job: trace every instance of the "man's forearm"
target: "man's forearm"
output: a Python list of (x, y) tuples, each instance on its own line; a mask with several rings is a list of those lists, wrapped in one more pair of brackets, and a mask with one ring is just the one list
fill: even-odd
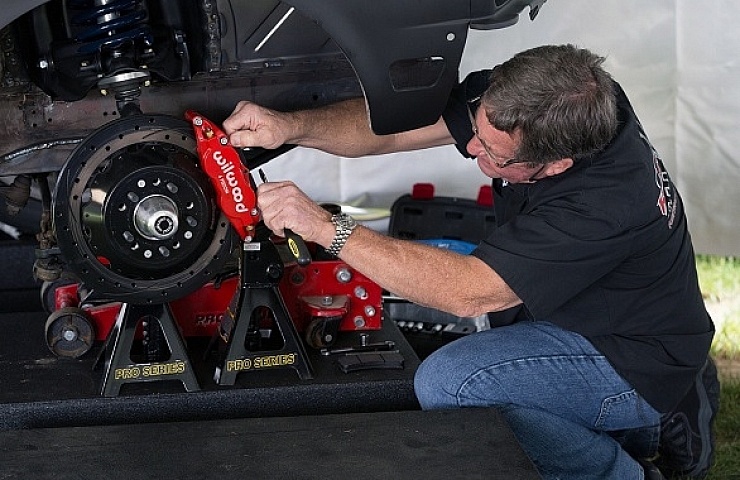
[(340, 253), (340, 258), (390, 292), (416, 303), (460, 316), (476, 316), (484, 313), (503, 310), (520, 304), (521, 300), (491, 268), (473, 256), (462, 255), (414, 242), (394, 239), (362, 227), (357, 227)]
[(358, 98), (312, 109), (291, 112), (296, 137), (288, 141), (303, 146), (317, 149), (330, 153), (346, 157), (355, 157), (392, 152), (394, 142), (393, 135), (380, 136), (374, 134), (370, 126), (364, 99)]
[(293, 144), (313, 148), (344, 157), (356, 157), (413, 150), (433, 147), (452, 143), (453, 139), (441, 117), (434, 125), (388, 135), (376, 135), (371, 128), (369, 118), (363, 97), (307, 110), (288, 112), (281, 112), (262, 107), (252, 102), (247, 101), (239, 102), (234, 111), (223, 123), (223, 127), (233, 145), (237, 147), (258, 147), (273, 149), (285, 144)]
[(294, 138), (292, 143), (313, 148), (344, 157), (357, 157), (422, 149), (451, 144), (453, 140), (441, 117), (436, 124), (409, 131), (386, 135), (377, 135), (372, 131), (365, 103), (363, 98), (357, 98), (309, 110), (304, 110), (291, 113), (294, 124)]

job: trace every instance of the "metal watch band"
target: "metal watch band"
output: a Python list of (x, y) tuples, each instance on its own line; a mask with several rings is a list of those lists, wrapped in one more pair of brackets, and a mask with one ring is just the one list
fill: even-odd
[(350, 235), (356, 226), (355, 220), (349, 215), (344, 213), (340, 213), (332, 216), (331, 220), (335, 227), (335, 236), (326, 252), (334, 256), (338, 256), (348, 239)]

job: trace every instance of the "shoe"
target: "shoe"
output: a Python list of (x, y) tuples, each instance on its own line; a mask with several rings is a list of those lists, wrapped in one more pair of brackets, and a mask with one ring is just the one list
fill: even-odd
[(708, 357), (704, 366), (697, 375), (694, 384), (675, 410), (661, 418), (661, 431), (658, 450), (659, 456), (654, 462), (667, 478), (684, 477), (701, 479), (705, 478), (713, 462), (714, 452), (714, 440), (713, 423), (719, 408), (720, 387), (714, 362)]
[(643, 469), (644, 475), (644, 480), (666, 480), (662, 473), (654, 463), (647, 459), (641, 459), (637, 461)]

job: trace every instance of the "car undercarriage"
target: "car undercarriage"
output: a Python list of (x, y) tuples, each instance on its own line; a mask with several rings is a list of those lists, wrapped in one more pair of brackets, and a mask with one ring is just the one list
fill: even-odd
[[(77, 281), (85, 301), (119, 301), (137, 304), (169, 302), (192, 293), (224, 271), (238, 241), (199, 162), (192, 125), (183, 116), (189, 109), (220, 124), (240, 100), (250, 100), (282, 111), (309, 108), (349, 98), (365, 97), (370, 125), (378, 135), (397, 132), (435, 123), (457, 78), (457, 71), (469, 29), (499, 29), (514, 24), (527, 6), (532, 20), (546, 0), (433, 0), (422, 9), (413, 0), (393, 1), (391, 16), (382, 2), (239, 0), (11, 0), (0, 15), (0, 187), (5, 204), (0, 209), (1, 234), (34, 243), (33, 278), (42, 284), (42, 302), (50, 310), (53, 299), (43, 300), (46, 288)], [(291, 149), (290, 145), (274, 150), (253, 149), (242, 157), (246, 168), (255, 168)]]

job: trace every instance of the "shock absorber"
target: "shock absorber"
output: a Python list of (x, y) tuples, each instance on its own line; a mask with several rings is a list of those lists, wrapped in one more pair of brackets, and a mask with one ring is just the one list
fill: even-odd
[(150, 47), (153, 41), (150, 27), (146, 24), (147, 12), (141, 0), (68, 0), (67, 5), (69, 12), (69, 21), (75, 31), (74, 40), (79, 43), (78, 54), (91, 54), (105, 49), (116, 50), (126, 43), (142, 41)]
[(143, 0), (68, 0), (67, 13), (73, 34), (73, 40), (77, 46), (76, 56), (88, 59), (80, 61), (80, 70), (98, 77), (97, 86), (103, 91), (114, 93), (121, 116), (139, 112), (138, 99), (141, 92), (141, 86), (150, 81), (150, 72), (145, 66), (154, 56), (152, 29), (148, 23), (148, 13)]

